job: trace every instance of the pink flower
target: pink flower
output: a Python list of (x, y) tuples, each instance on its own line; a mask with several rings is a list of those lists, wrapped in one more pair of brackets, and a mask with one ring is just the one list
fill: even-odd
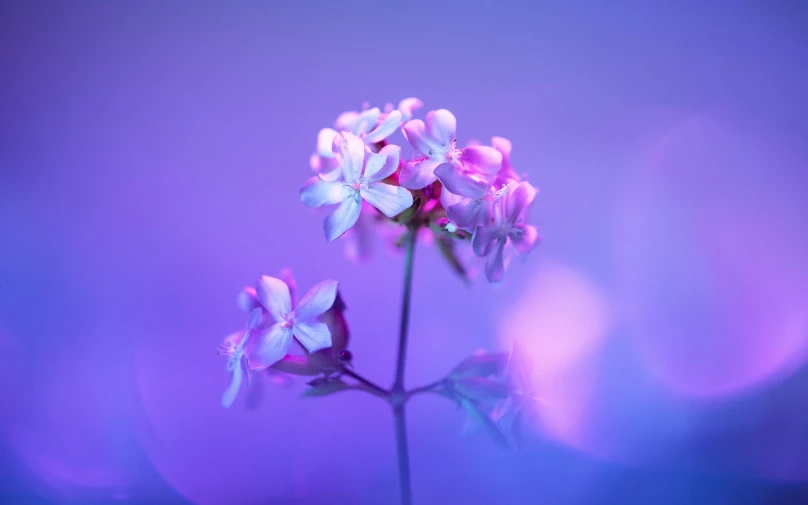
[[(467, 192), (473, 191), (486, 181), (491, 182), (500, 166), (502, 157), (495, 148), (484, 146), (470, 146), (460, 150), (456, 146), (456, 117), (446, 108), (428, 112), (425, 121), (411, 120), (403, 125), (403, 133), (411, 145), (420, 153), (421, 157), (406, 163), (402, 169), (400, 180), (401, 185), (410, 189), (420, 189), (438, 180), (454, 194), (465, 196)], [(476, 180), (472, 175), (480, 176)]]
[(495, 187), (501, 187), (514, 182), (522, 182), (522, 177), (514, 170), (510, 160), (510, 156), (512, 148), (512, 144), (508, 139), (501, 137), (492, 137), (492, 146), (500, 152), (502, 156), (502, 165), (496, 176), (494, 183)]
[(313, 207), (335, 204), (340, 204), (324, 221), (324, 230), (327, 240), (332, 241), (339, 237), (354, 225), (359, 218), (363, 199), (388, 217), (392, 218), (411, 206), (414, 202), (411, 193), (406, 189), (381, 182), (396, 171), (399, 165), (400, 147), (393, 145), (387, 145), (377, 154), (369, 152), (365, 147), (361, 139), (352, 133), (345, 132), (334, 138), (333, 150), (338, 160), (338, 169), (328, 174), (321, 174), (308, 180), (300, 191), (301, 201), (306, 205)]
[(485, 268), (486, 276), (490, 282), (498, 282), (503, 279), (508, 260), (505, 255), (505, 248), (509, 243), (516, 252), (523, 254), (529, 252), (535, 245), (539, 238), (537, 228), (526, 223), (528, 211), (537, 193), (536, 189), (527, 182), (509, 184), (503, 191), (502, 196), (495, 200), (491, 208), (491, 214), (488, 224), (476, 226), (472, 239), (472, 246), (475, 253), (481, 257), (487, 257)]

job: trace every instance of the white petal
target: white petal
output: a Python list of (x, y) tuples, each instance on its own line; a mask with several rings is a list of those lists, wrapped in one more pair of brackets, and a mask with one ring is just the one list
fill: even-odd
[(298, 341), (311, 353), (332, 346), (330, 331), (325, 323), (310, 321), (304, 321), (300, 322), (296, 321), (293, 327), (293, 332)]
[(368, 179), (380, 171), (384, 167), (386, 162), (387, 156), (384, 154), (368, 153), (365, 158), (365, 163), (363, 171), (363, 178)]
[(384, 163), (375, 173), (369, 173), (366, 166), (364, 177), (370, 182), (378, 182), (390, 176), (398, 169), (400, 156), (401, 147), (392, 144), (384, 146), (378, 154), (386, 156)]
[(331, 128), (324, 128), (318, 133), (317, 142), (317, 154), (325, 158), (334, 158), (334, 153), (332, 147), (334, 138), (338, 135), (337, 131)]
[(256, 287), (256, 293), (259, 301), (263, 307), (267, 309), (276, 321), (280, 321), (286, 315), (291, 314), (291, 298), (289, 288), (286, 283), (279, 279), (264, 275), (259, 278)]
[(376, 107), (362, 111), (357, 118), (351, 129), (352, 132), (357, 135), (362, 135), (370, 131), (376, 124), (381, 113), (379, 108)]
[(402, 127), (402, 132), (410, 144), (418, 151), (425, 156), (429, 156), (431, 151), (442, 149), (438, 142), (427, 134), (425, 124), (421, 119), (407, 121)]
[(307, 320), (319, 316), (333, 306), (335, 300), (338, 284), (337, 280), (327, 279), (312, 287), (299, 303), (295, 310), (295, 320)]
[(393, 218), (408, 208), (413, 205), (413, 198), (411, 193), (406, 189), (400, 186), (395, 186), (379, 182), (368, 185), (369, 187), (360, 191), (362, 198), (388, 217)]
[(451, 112), (445, 109), (441, 109), (434, 111), (430, 111), (425, 118), (425, 124), (427, 133), (433, 138), (437, 140), (442, 146), (447, 147), (451, 146), (456, 136), (456, 118)]
[(438, 178), (434, 173), (435, 168), (442, 164), (442, 162), (427, 158), (420, 160), (407, 162), (403, 165), (399, 179), (399, 183), (404, 187), (410, 189), (421, 189), (435, 182)]
[(248, 352), (248, 362), (251, 369), (256, 370), (262, 370), (272, 365), (283, 358), (288, 352), (291, 345), (292, 336), (292, 332), (290, 328), (284, 326), (284, 323), (279, 322), (271, 326), (257, 337), (252, 343)]
[(484, 203), (478, 199), (467, 198), (460, 202), (447, 208), (446, 212), (449, 220), (456, 226), (460, 228), (473, 229), (479, 224), (482, 212), (484, 208)]
[(343, 132), (334, 138), (332, 149), (339, 159), (340, 167), (346, 181), (354, 182), (360, 177), (363, 165), (365, 153), (365, 146), (361, 139), (355, 135), (349, 132)]
[(466, 197), (478, 198), (484, 196), (488, 190), (489, 186), (487, 182), (474, 179), (469, 175), (461, 170), (456, 166), (450, 163), (444, 163), (434, 169), (434, 173), (445, 187), (449, 189), (454, 194)]
[(387, 138), (399, 127), (402, 119), (402, 112), (395, 110), (390, 112), (380, 124), (364, 137), (365, 144), (369, 144), (378, 142)]
[(361, 209), (361, 199), (356, 192), (343, 200), (341, 204), (328, 216), (324, 219), (324, 230), (326, 238), (330, 241), (337, 239), (355, 224), (359, 217)]
[(241, 359), (239, 359), (237, 364), (233, 369), (231, 384), (229, 385), (222, 398), (222, 407), (229, 408), (233, 403), (237, 395), (240, 390), (243, 379), (243, 369)]
[(300, 198), (302, 203), (310, 207), (318, 207), (335, 204), (341, 202), (345, 197), (345, 190), (343, 182), (339, 181), (329, 181), (325, 180), (319, 176), (314, 176), (306, 181), (300, 191)]

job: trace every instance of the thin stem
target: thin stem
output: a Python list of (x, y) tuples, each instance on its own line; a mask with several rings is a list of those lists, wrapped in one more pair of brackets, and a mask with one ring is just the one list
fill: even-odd
[(415, 388), (407, 392), (406, 395), (407, 399), (408, 399), (415, 395), (428, 392), (432, 392), (440, 394), (438, 390), (444, 383), (446, 379), (441, 379), (423, 386)]
[(392, 390), (395, 393), (403, 394), (404, 390), (404, 376), (405, 370), (410, 307), (411, 303), (411, 296), (413, 272), (414, 254), (417, 230), (414, 228), (410, 228), (406, 239), (404, 292), (403, 297), (400, 327), (398, 352), (395, 381)]
[(369, 389), (376, 395), (389, 400), (390, 392), (386, 389), (381, 387), (350, 369), (346, 367), (342, 371), (343, 374), (351, 377), (361, 383)]
[(398, 461), (400, 485), (401, 501), (401, 505), (412, 505), (411, 479), (410, 474), (408, 445), (405, 410), (403, 402), (401, 404), (394, 406), (394, 415), (397, 445)]

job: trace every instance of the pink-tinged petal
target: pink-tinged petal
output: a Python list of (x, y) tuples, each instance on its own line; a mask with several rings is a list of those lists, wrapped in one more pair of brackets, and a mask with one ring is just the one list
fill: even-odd
[(429, 156), (431, 151), (442, 149), (438, 142), (427, 136), (425, 124), (422, 120), (411, 120), (403, 125), (402, 130), (405, 137), (412, 146), (415, 149), (425, 156)]
[(447, 217), (457, 227), (471, 230), (475, 228), (479, 223), (482, 212), (485, 205), (483, 201), (476, 199), (467, 198), (458, 203), (447, 208)]
[(283, 268), (279, 273), (278, 278), (286, 283), (289, 289), (292, 308), (298, 305), (298, 288), (296, 280), (293, 275), (291, 269), (287, 268)]
[(232, 371), (232, 379), (230, 384), (222, 396), (222, 406), (225, 408), (230, 408), (234, 402), (237, 395), (240, 390), (243, 379), (244, 372), (241, 361), (239, 358), (238, 362)]
[(338, 283), (336, 280), (329, 279), (321, 282), (312, 287), (308, 292), (301, 300), (295, 311), (295, 321), (304, 321), (318, 316), (330, 309), (335, 302)]
[(504, 158), (510, 156), (512, 150), (512, 146), (511, 141), (505, 138), (496, 136), (492, 138), (492, 146), (502, 154)]
[(296, 322), (292, 330), (296, 339), (311, 353), (330, 347), (332, 344), (330, 331), (327, 325), (321, 322), (305, 321), (307, 322)]
[(341, 114), (340, 115), (335, 122), (335, 128), (340, 131), (347, 130), (352, 130), (359, 116), (359, 112), (353, 111), (348, 111)]
[(499, 170), (502, 162), (502, 154), (497, 150), (492, 147), (484, 146), (472, 146), (464, 149), (461, 155), (460, 160), (466, 169), (481, 174), (490, 178), (493, 178)]
[(287, 355), (270, 367), (272, 370), (289, 374), (303, 376), (308, 376), (319, 375), (323, 370), (305, 356)]
[(524, 228), (524, 232), (522, 236), (518, 238), (511, 237), (511, 240), (514, 247), (520, 254), (526, 254), (532, 250), (539, 240), (539, 236), (537, 228), (531, 225), (526, 225)]
[(423, 106), (423, 102), (419, 99), (414, 97), (406, 98), (401, 100), (398, 106), (398, 110), (402, 112), (402, 121), (409, 121), (412, 117), (414, 111), (419, 109)]
[(291, 313), (291, 297), (289, 289), (286, 283), (281, 280), (274, 277), (264, 275), (259, 278), (256, 287), (256, 291), (258, 299), (261, 304), (272, 316), (277, 321), (281, 321), (283, 317)]
[(509, 187), (506, 196), (505, 216), (512, 224), (525, 216), (527, 210), (537, 194), (538, 190), (526, 181), (514, 185), (513, 187)]
[(476, 180), (453, 165), (449, 163), (443, 163), (434, 170), (434, 173), (444, 186), (452, 193), (461, 196), (475, 198), (479, 198), (485, 195), (489, 187), (489, 183)]
[(300, 191), (300, 198), (302, 203), (310, 207), (320, 207), (326, 205), (332, 205), (341, 202), (345, 197), (346, 190), (342, 181), (327, 181), (319, 176), (314, 176), (306, 181)]
[(367, 188), (360, 189), (362, 198), (388, 217), (393, 218), (413, 205), (413, 198), (410, 191), (400, 186), (395, 186), (379, 182), (370, 184)]
[(290, 348), (292, 339), (292, 330), (283, 323), (280, 322), (273, 325), (258, 335), (258, 337), (253, 341), (247, 354), (249, 366), (254, 370), (262, 370), (274, 364), (282, 359), (288, 352)]
[(397, 169), (399, 165), (401, 147), (391, 144), (385, 146), (380, 150), (379, 154), (373, 156), (385, 156), (383, 165), (373, 172), (369, 172), (368, 168), (366, 165), (364, 176), (371, 183), (380, 181), (392, 175)]
[(385, 139), (395, 132), (401, 123), (402, 115), (400, 111), (394, 110), (389, 113), (380, 124), (365, 136), (364, 140), (366, 144), (370, 144), (378, 142)]
[[(321, 156), (317, 153), (313, 153), (310, 158), (310, 168), (316, 173), (320, 174), (330, 172), (339, 168), (337, 157), (325, 157)], [(337, 170), (337, 171), (341, 176), (341, 171)]]
[(240, 330), (226, 336), (220, 348), (219, 354), (230, 356), (234, 354), (248, 335), (246, 330)]
[(239, 308), (245, 312), (251, 312), (255, 307), (260, 307), (260, 303), (257, 297), (255, 288), (248, 286), (242, 289), (237, 298), (237, 304)]
[(435, 168), (439, 166), (442, 162), (426, 158), (421, 160), (416, 160), (405, 162), (402, 168), (399, 178), (400, 185), (406, 188), (414, 190), (421, 189), (435, 182), (438, 178), (434, 173)]
[(446, 209), (466, 199), (466, 197), (456, 195), (448, 190), (447, 188), (443, 187), (440, 194), (440, 202), (442, 206)]
[(376, 107), (362, 111), (357, 118), (351, 129), (352, 133), (358, 136), (361, 136), (368, 133), (377, 123), (381, 112), (379, 108)]
[(337, 164), (337, 166), (333, 169), (331, 171), (319, 173), (318, 177), (324, 181), (328, 182), (341, 181), (343, 180), (343, 171), (341, 167)]
[(334, 138), (338, 135), (337, 131), (331, 128), (324, 128), (319, 131), (317, 139), (317, 154), (322, 157), (327, 158), (334, 158), (334, 153), (332, 149)]
[(472, 247), (475, 254), (480, 257), (487, 256), (498, 241), (500, 234), (499, 229), (495, 226), (478, 226), (475, 230), (472, 239)]
[(486, 260), (485, 271), (487, 279), (492, 283), (499, 283), (504, 277), (506, 268), (504, 258), (504, 248), (505, 242), (499, 241), (493, 251)]
[(355, 135), (349, 132), (343, 132), (335, 137), (332, 148), (334, 152), (339, 158), (340, 164), (345, 180), (351, 182), (355, 181), (360, 177), (364, 161), (365, 153), (365, 146), (361, 139)]
[(365, 159), (365, 163), (363, 171), (363, 178), (368, 179), (380, 171), (385, 164), (387, 158), (385, 154), (367, 153)]
[(451, 112), (445, 109), (438, 109), (440, 110), (431, 111), (426, 115), (425, 122), (426, 132), (440, 144), (445, 147), (451, 146), (456, 136), (456, 118)]
[(358, 193), (354, 193), (343, 200), (341, 204), (328, 216), (324, 219), (324, 230), (326, 238), (330, 241), (336, 240), (355, 224), (359, 217), (361, 209), (361, 200)]

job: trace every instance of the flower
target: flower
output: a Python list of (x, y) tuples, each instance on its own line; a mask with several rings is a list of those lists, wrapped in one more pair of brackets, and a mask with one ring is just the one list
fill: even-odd
[(265, 324), (258, 328), (255, 337), (248, 339), (249, 347), (247, 358), (250, 368), (254, 370), (262, 370), (281, 360), (289, 352), (293, 335), (310, 354), (332, 346), (331, 332), (325, 322), (320, 321), (320, 317), (335, 303), (338, 282), (333, 280), (326, 280), (315, 285), (294, 308), (288, 284), (280, 279), (264, 275), (258, 281), (256, 287), (256, 295), (262, 309), (269, 313), (276, 322), (267, 328)]
[(503, 191), (502, 196), (495, 200), (491, 208), (491, 215), (488, 223), (476, 226), (472, 239), (472, 246), (476, 256), (487, 257), (485, 268), (486, 276), (490, 282), (498, 282), (502, 280), (508, 260), (505, 256), (505, 246), (511, 244), (517, 252), (523, 254), (529, 252), (535, 245), (539, 239), (538, 232), (535, 226), (525, 224), (529, 207), (537, 194), (537, 190), (527, 182), (509, 184)]
[(333, 150), (338, 159), (338, 168), (330, 173), (313, 177), (306, 182), (300, 192), (301, 201), (306, 205), (313, 207), (339, 203), (339, 206), (324, 220), (324, 229), (327, 240), (332, 241), (341, 236), (357, 222), (360, 214), (363, 199), (388, 217), (394, 217), (412, 205), (414, 199), (409, 191), (401, 187), (379, 182), (396, 172), (399, 164), (400, 147), (393, 145), (384, 146), (378, 154), (367, 151), (360, 138), (350, 132), (344, 132), (333, 139)]
[(522, 182), (522, 177), (514, 170), (510, 161), (510, 156), (512, 148), (512, 144), (508, 139), (501, 137), (492, 137), (492, 146), (500, 152), (502, 156), (502, 162), (501, 167), (497, 174), (494, 182), (494, 186), (501, 187), (514, 182)]
[(481, 183), (470, 175), (475, 173), (490, 184), (500, 166), (502, 158), (500, 152), (489, 146), (470, 146), (460, 150), (456, 146), (456, 118), (451, 112), (445, 109), (429, 111), (424, 121), (418, 120), (410, 120), (401, 128), (408, 141), (422, 156), (405, 164), (401, 171), (400, 184), (408, 189), (420, 189), (431, 184), (439, 179), (452, 193), (465, 196), (469, 185), (472, 191)]
[(478, 225), (483, 224), (489, 221), (491, 212), (492, 205), (504, 194), (505, 188), (497, 189), (493, 186), (486, 185), (477, 188), (474, 192), (466, 197), (462, 197), (455, 203), (448, 206), (446, 210), (447, 216), (451, 223), (457, 227), (473, 231)]
[(233, 403), (241, 387), (245, 375), (249, 376), (245, 366), (246, 346), (250, 338), (252, 330), (260, 326), (262, 315), (260, 308), (254, 308), (250, 313), (248, 325), (247, 329), (233, 333), (227, 336), (219, 349), (219, 354), (228, 357), (226, 370), (232, 374), (232, 378), (231, 383), (223, 395), (222, 400), (222, 404), (225, 408), (229, 408)]

